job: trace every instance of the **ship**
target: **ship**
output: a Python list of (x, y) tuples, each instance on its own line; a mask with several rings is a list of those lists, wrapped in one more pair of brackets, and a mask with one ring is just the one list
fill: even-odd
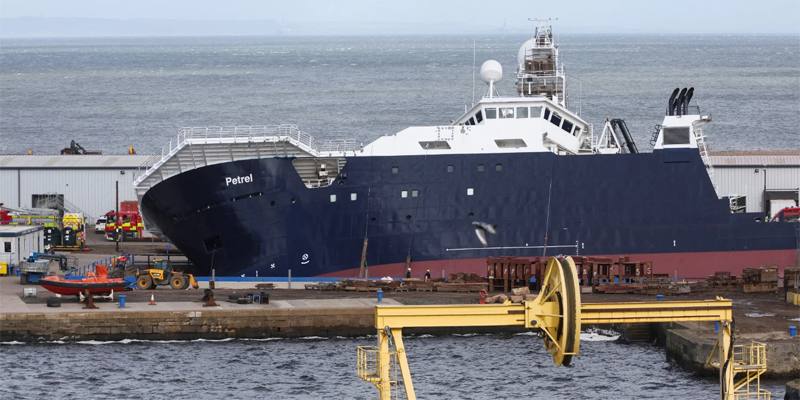
[(716, 193), (703, 127), (712, 120), (693, 104), (694, 88), (665, 90), (666, 113), (652, 136), (652, 152), (640, 152), (623, 119), (606, 119), (600, 132), (567, 106), (567, 79), (550, 25), (540, 25), (518, 51), (515, 94), (502, 96), (495, 85), (504, 77), (501, 63), (490, 59), (480, 66), (480, 77), (487, 85), (487, 93), (451, 123), (435, 126), (413, 126), (363, 145), (352, 139), (318, 139), (291, 125), (182, 128), (171, 142), (142, 166), (134, 181), (145, 227), (172, 243), (190, 259), (199, 275), (282, 277), (363, 277), (402, 276), (409, 266), (417, 276), (428, 269), (434, 278), (458, 272), (485, 274), (487, 258), (504, 256), (526, 258), (559, 255), (595, 256), (652, 262), (654, 272), (684, 277), (704, 277), (721, 270), (737, 273), (746, 267), (769, 265), (783, 267), (797, 265), (799, 228), (797, 223), (765, 222), (762, 214), (732, 212), (729, 199)]

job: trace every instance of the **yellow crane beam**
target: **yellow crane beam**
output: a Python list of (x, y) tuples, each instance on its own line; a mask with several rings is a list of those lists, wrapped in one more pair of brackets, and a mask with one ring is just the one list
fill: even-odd
[[(416, 327), (436, 328), (459, 327), (522, 327), (541, 330), (545, 344), (556, 365), (569, 365), (573, 356), (579, 353), (581, 324), (618, 324), (697, 321), (720, 321), (719, 337), (720, 395), (721, 400), (735, 399), (734, 370), (732, 359), (732, 301), (727, 299), (675, 301), (599, 303), (581, 303), (575, 265), (570, 257), (562, 259), (554, 258), (548, 263), (541, 290), (535, 299), (519, 303), (480, 305), (442, 305), (376, 306), (375, 318), (378, 346), (374, 349), (359, 348), (359, 376), (378, 387), (381, 400), (391, 399), (392, 386), (399, 383), (389, 375), (393, 359), (399, 367), (407, 400), (416, 399), (402, 335), (402, 329)], [(370, 351), (376, 353), (375, 370), (367, 370), (369, 363), (362, 362), (362, 355)]]

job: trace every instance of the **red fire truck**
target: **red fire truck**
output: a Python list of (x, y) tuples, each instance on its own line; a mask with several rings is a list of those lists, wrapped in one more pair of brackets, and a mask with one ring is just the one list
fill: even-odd
[(137, 201), (121, 201), (118, 214), (113, 210), (106, 213), (105, 235), (107, 240), (116, 241), (121, 234), (120, 240), (141, 238), (144, 228), (141, 216), (139, 212)]

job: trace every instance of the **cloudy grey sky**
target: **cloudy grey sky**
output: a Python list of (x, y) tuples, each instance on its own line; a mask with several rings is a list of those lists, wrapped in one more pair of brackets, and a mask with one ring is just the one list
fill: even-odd
[[(761, 33), (800, 34), (800, 0), (570, 0), (548, 1), (522, 0), (497, 1), (449, 0), (434, 1), (400, 0), (295, 0), (289, 1), (215, 0), (0, 0), (0, 30), (7, 36), (41, 35), (104, 34), (120, 33), (133, 35), (164, 34), (190, 35), (205, 31), (214, 34), (368, 34), (526, 32), (530, 27), (527, 17), (558, 17), (559, 31), (563, 33), (604, 33), (617, 31), (643, 33)], [(203, 27), (198, 21), (214, 22)]]

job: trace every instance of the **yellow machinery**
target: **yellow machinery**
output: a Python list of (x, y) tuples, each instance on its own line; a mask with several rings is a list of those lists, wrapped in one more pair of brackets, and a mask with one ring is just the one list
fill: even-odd
[(557, 366), (569, 365), (573, 357), (579, 354), (581, 324), (620, 324), (701, 321), (715, 321), (720, 323), (716, 353), (718, 361), (714, 363), (720, 370), (720, 400), (749, 399), (770, 399), (770, 393), (760, 389), (760, 377), (766, 370), (766, 353), (764, 344), (755, 344), (748, 346), (733, 346), (733, 317), (731, 300), (720, 298), (712, 300), (602, 303), (581, 303), (575, 264), (571, 257), (560, 259), (554, 258), (549, 261), (539, 295), (533, 300), (517, 303), (473, 305), (376, 306), (377, 347), (360, 346), (357, 350), (357, 373), (360, 378), (375, 385), (381, 400), (393, 399), (392, 393), (398, 391), (401, 380), (407, 400), (416, 399), (402, 336), (402, 329), (416, 327), (458, 327), (517, 326), (541, 331), (547, 349)]
[(195, 289), (200, 288), (193, 274), (184, 273), (178, 271), (174, 271), (169, 263), (163, 260), (157, 260), (154, 264), (153, 268), (142, 269), (137, 272), (137, 279), (136, 284), (137, 288), (145, 290), (150, 289), (154, 289), (158, 286), (168, 285), (174, 289), (186, 289), (190, 286)]

